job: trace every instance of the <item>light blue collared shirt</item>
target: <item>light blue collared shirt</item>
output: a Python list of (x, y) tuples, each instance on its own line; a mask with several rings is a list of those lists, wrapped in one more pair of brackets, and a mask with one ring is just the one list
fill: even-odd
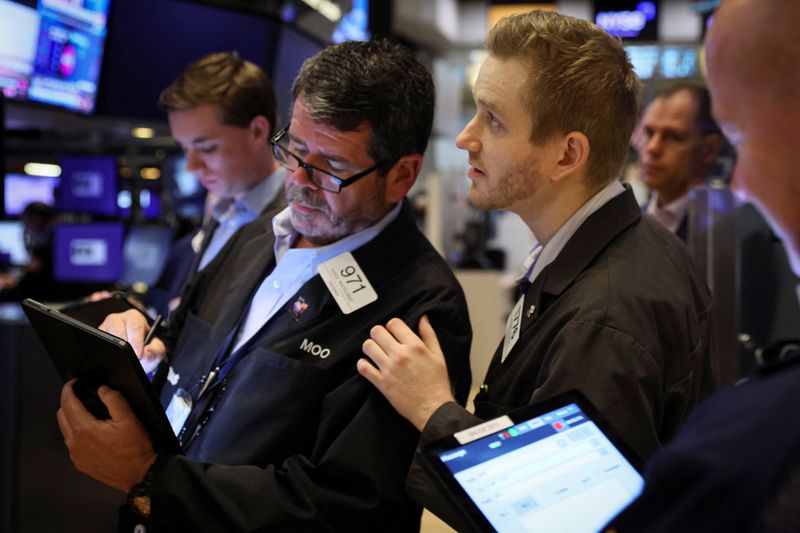
[(543, 269), (555, 260), (570, 239), (587, 218), (612, 199), (625, 191), (624, 187), (618, 180), (614, 179), (605, 187), (593, 196), (585, 203), (562, 225), (545, 246), (536, 244), (524, 264), (526, 275), (532, 283)]
[(198, 266), (198, 271), (203, 269), (212, 260), (239, 228), (255, 219), (275, 198), (279, 192), (283, 183), (281, 172), (275, 172), (248, 191), (240, 200), (224, 199), (219, 200), (212, 208), (212, 217), (217, 220), (218, 225), (214, 231)]
[(364, 245), (375, 237), (398, 216), (403, 202), (399, 203), (377, 223), (370, 227), (325, 246), (310, 248), (291, 248), (299, 235), (291, 224), (291, 208), (287, 207), (273, 218), (273, 229), (275, 237), (274, 247), (276, 260), (276, 267), (262, 282), (255, 294), (237, 338), (234, 350), (238, 349), (262, 328), (289, 299), (293, 295), (316, 274), (319, 265), (343, 253), (350, 252)]

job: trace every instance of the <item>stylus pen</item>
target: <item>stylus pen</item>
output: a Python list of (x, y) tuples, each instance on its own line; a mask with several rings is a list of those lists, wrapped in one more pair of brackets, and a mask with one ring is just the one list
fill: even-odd
[(156, 331), (162, 320), (162, 315), (158, 314), (154, 320), (152, 325), (145, 338), (142, 346), (143, 348), (148, 345), (154, 336)]

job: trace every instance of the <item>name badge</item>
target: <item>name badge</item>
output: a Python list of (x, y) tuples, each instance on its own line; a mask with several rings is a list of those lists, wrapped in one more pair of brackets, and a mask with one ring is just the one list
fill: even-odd
[(344, 314), (349, 314), (377, 300), (378, 296), (351, 253), (347, 252), (327, 261), (319, 266), (318, 271), (325, 284)]
[(174, 434), (178, 436), (190, 413), (192, 408), (192, 398), (185, 389), (179, 388), (174, 394), (166, 410), (166, 415), (169, 421)]
[(203, 231), (201, 229), (191, 240), (191, 248), (195, 254), (199, 253), (202, 247), (202, 244), (205, 236)]
[(512, 310), (507, 320), (503, 345), (503, 349), (501, 357), (501, 364), (505, 361), (509, 353), (513, 348), (519, 338), (520, 334), (522, 313), (523, 309), (525, 296), (522, 295)]

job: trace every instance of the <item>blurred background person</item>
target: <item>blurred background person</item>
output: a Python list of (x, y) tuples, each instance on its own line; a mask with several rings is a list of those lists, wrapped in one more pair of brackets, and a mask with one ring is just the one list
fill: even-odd
[(697, 85), (679, 84), (659, 93), (646, 107), (637, 130), (634, 145), (639, 154), (642, 180), (652, 192), (645, 211), (685, 242), (687, 242), (689, 191), (693, 187), (704, 182), (711, 170), (722, 147), (723, 139), (718, 126), (711, 115), (711, 103), (708, 89)]

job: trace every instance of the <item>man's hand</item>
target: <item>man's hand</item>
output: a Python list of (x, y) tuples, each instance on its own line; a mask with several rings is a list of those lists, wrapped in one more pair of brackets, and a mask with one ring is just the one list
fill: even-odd
[(127, 341), (132, 347), (144, 366), (153, 366), (156, 361), (164, 357), (166, 349), (162, 341), (154, 337), (147, 346), (143, 346), (144, 339), (150, 329), (146, 317), (140, 312), (134, 309), (130, 309), (122, 313), (116, 313), (108, 315), (98, 328)]
[(370, 332), (370, 338), (363, 343), (362, 350), (378, 368), (361, 358), (357, 363), (358, 372), (369, 380), (390, 402), (397, 411), (421, 431), (433, 412), (446, 402), (454, 401), (448, 376), (446, 364), (436, 335), (425, 315), (419, 322), (419, 337), (400, 319), (391, 319), (385, 326), (374, 326)]
[(103, 483), (126, 493), (143, 479), (148, 469), (157, 459), (149, 436), (120, 393), (103, 385), (98, 390), (99, 397), (109, 411), (110, 419), (101, 421), (93, 417), (85, 408), (80, 400), (73, 392), (73, 380), (64, 385), (61, 395), (61, 407), (57, 413), (57, 420), (71, 459), (76, 468)]

